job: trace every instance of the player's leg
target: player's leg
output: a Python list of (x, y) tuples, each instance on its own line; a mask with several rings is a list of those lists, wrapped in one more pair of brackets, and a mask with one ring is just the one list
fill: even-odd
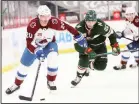
[[(137, 51), (131, 53), (134, 55), (135, 63), (131, 64), (130, 67), (130, 68), (134, 68), (138, 66), (139, 68), (139, 52)], [(134, 42), (134, 43), (135, 48), (133, 49), (139, 49), (139, 43), (138, 42)]]
[(129, 66), (130, 68), (134, 68), (139, 67), (139, 55), (138, 51), (136, 52), (132, 52), (132, 53), (134, 56), (135, 61), (131, 64)]
[(19, 65), (15, 79), (14, 84), (5, 91), (7, 92), (5, 93), (10, 94), (19, 89), (21, 84), (22, 84), (28, 73), (28, 67), (31, 66), (36, 58), (36, 56), (34, 54), (30, 53), (30, 52), (26, 47), (23, 53), (20, 61), (20, 65)]
[(72, 85), (75, 86), (80, 82), (82, 78), (85, 74), (88, 67), (89, 61), (88, 55), (80, 54), (79, 55), (79, 59), (77, 71), (76, 76), (76, 78), (72, 81), (71, 82)]
[(90, 71), (93, 70), (95, 69), (90, 67), (93, 67), (89, 65), (93, 65), (95, 59), (91, 59), (91, 61), (89, 58), (89, 62), (88, 67), (86, 71), (85, 76), (89, 77), (88, 76), (90, 75)]
[(52, 90), (56, 90), (57, 89), (55, 83), (56, 78), (58, 69), (58, 48), (57, 43), (53, 42), (51, 42), (44, 48), (44, 52), (47, 58), (47, 84), (49, 89)]
[(138, 67), (139, 67), (139, 54), (138, 52), (136, 52), (138, 55), (134, 56), (136, 62)]
[[(116, 66), (112, 67), (116, 70), (126, 69), (127, 64), (130, 57), (130, 52), (124, 52), (123, 54), (122, 52), (120, 64)], [(128, 50), (129, 48), (129, 50), (134, 49), (134, 47), (133, 42), (129, 44), (124, 48), (124, 50)]]
[[(107, 65), (108, 60), (107, 62), (107, 55), (103, 55), (105, 56), (100, 56), (95, 58), (93, 62), (92, 60), (89, 65), (90, 69), (100, 70), (101, 71), (105, 69)], [(99, 45), (98, 49), (95, 50), (95, 53), (98, 54), (107, 53), (107, 49), (105, 44), (104, 44), (100, 46)]]

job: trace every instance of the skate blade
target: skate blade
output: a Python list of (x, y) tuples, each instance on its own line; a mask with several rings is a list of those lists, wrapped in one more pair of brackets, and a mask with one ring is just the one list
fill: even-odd
[(71, 88), (75, 88), (75, 86), (71, 86)]
[(57, 90), (49, 90), (49, 94), (57, 94)]
[(135, 65), (131, 65), (133, 66), (128, 66), (132, 69), (134, 69), (138, 67)]
[(71, 88), (73, 88), (77, 87), (77, 85), (71, 85)]

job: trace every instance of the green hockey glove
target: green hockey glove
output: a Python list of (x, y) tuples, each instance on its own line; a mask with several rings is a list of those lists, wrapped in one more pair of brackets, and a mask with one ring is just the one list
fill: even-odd
[(118, 43), (116, 43), (112, 45), (112, 51), (114, 56), (118, 56), (120, 53), (120, 48)]

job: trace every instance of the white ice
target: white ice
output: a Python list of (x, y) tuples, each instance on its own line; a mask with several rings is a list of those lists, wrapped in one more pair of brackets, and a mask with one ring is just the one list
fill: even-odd
[[(138, 103), (138, 68), (132, 69), (128, 68), (128, 66), (126, 70), (115, 71), (112, 67), (120, 62), (120, 56), (115, 56), (109, 55), (108, 58), (108, 63), (107, 68), (103, 71), (91, 71), (91, 73), (89, 77), (84, 77), (81, 82), (77, 87), (73, 88), (71, 88), (71, 80), (75, 79), (78, 60), (78, 53), (71, 53), (69, 54), (60, 54), (59, 57), (59, 69), (57, 78), (56, 83), (58, 88), (57, 92), (53, 94), (49, 93), (46, 82), (46, 76), (45, 78), (46, 72), (46, 65), (44, 62), (42, 65), (37, 83), (37, 84), (32, 103), (85, 103)], [(2, 75), (2, 103), (30, 103), (27, 101), (19, 100), (18, 96), (21, 95), (27, 96), (31, 96), (31, 92), (33, 85), (34, 81), (34, 77), (35, 77), (38, 64), (38, 61), (35, 61), (33, 65), (30, 68), (29, 73), (26, 79), (20, 89), (14, 93), (10, 95), (5, 95), (5, 90), (13, 84), (16, 73), (17, 68), (11, 71), (7, 72)], [(40, 101), (41, 97), (46, 99), (44, 101)], [(133, 58), (132, 57), (128, 65), (132, 60), (133, 62)]]

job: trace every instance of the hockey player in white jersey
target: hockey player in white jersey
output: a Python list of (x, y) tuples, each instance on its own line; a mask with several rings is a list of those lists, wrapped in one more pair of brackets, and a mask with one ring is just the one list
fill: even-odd
[[(39, 6), (37, 11), (38, 15), (37, 17), (31, 20), (27, 27), (27, 28), (26, 47), (24, 51), (20, 61), (21, 63), (17, 72), (15, 79), (14, 84), (5, 91), (7, 92), (5, 93), (10, 94), (19, 89), (20, 87), (27, 75), (28, 69), (33, 63), (35, 59), (46, 58), (47, 58), (47, 74), (46, 76), (48, 88), (51, 90), (55, 90), (57, 89), (55, 83), (54, 83), (56, 79), (58, 68), (58, 48), (55, 35), (57, 31), (63, 31), (67, 30), (68, 31), (74, 36), (74, 40), (81, 46), (87, 48), (87, 43), (84, 37), (75, 29), (71, 26), (62, 21), (55, 17), (51, 16), (51, 11), (46, 5), (42, 5), (40, 6)], [(43, 87), (43, 82), (42, 85)]]
[[(117, 38), (121, 39), (122, 38), (128, 39), (129, 43), (125, 43), (127, 44), (125, 48), (127, 51), (127, 49), (130, 50), (136, 49), (137, 50), (139, 49), (139, 35), (138, 31), (139, 27), (139, 16), (137, 16), (137, 14), (134, 8), (132, 7), (128, 7), (126, 10), (125, 15), (126, 21), (125, 19), (126, 24), (126, 28), (120, 33), (121, 32), (117, 32)], [(130, 52), (124, 52), (126, 53), (122, 53), (121, 57), (121, 61), (119, 65), (113, 67), (115, 70), (126, 69), (129, 58), (130, 60)], [(135, 52), (131, 52), (132, 54), (133, 55), (134, 55), (135, 62), (133, 64), (129, 65), (130, 68), (131, 66), (131, 68), (139, 66), (139, 52), (137, 51), (133, 51)]]

